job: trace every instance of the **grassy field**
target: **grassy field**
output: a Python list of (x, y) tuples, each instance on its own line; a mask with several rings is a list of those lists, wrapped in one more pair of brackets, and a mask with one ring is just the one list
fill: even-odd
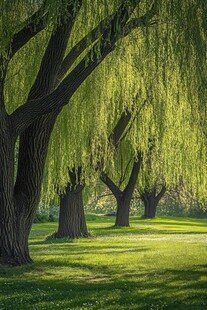
[(207, 220), (201, 220), (177, 218), (157, 218), (153, 220), (142, 220), (137, 217), (131, 217), (131, 228), (113, 228), (114, 217), (105, 217), (89, 215), (88, 220), (88, 225), (93, 237), (89, 239), (45, 241), (46, 237), (54, 232), (57, 227), (57, 223), (34, 224), (30, 240), (30, 250), (35, 263), (31, 265), (22, 267), (7, 268), (0, 266), (0, 309), (27, 309), (31, 310), (42, 309), (143, 309), (202, 310), (207, 309)]

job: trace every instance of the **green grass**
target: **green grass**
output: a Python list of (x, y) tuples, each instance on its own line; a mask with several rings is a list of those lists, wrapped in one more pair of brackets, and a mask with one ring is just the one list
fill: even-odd
[(134, 309), (150, 309), (194, 310), (207, 309), (207, 220), (201, 220), (177, 218), (158, 218), (151, 220), (142, 220), (137, 217), (131, 217), (131, 228), (113, 228), (114, 217), (105, 217), (90, 215), (88, 219), (88, 226), (94, 237), (90, 239), (45, 241), (46, 236), (52, 234), (57, 229), (57, 223), (34, 224), (30, 240), (30, 250), (35, 263), (29, 266), (9, 268), (0, 267), (0, 309), (27, 309), (31, 310), (40, 309)]

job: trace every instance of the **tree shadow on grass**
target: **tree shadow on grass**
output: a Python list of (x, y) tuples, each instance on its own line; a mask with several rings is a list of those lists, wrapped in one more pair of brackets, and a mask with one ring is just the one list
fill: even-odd
[(196, 227), (200, 228), (202, 227), (207, 228), (207, 222), (197, 222), (175, 221), (167, 221), (169, 220), (163, 221), (165, 220), (159, 221), (155, 220), (152, 222), (148, 222), (146, 221), (148, 220), (143, 220), (147, 222), (144, 223), (143, 223), (140, 221), (141, 224), (152, 225), (161, 225), (161, 228), (164, 224), (166, 226), (164, 227), (171, 226), (183, 226), (183, 227), (187, 226), (192, 227)]
[[(58, 242), (50, 243), (44, 241), (40, 242), (31, 242), (30, 244), (31, 248), (32, 246), (41, 245), (41, 250), (42, 251), (38, 250), (38, 256), (45, 256), (46, 251), (49, 255), (59, 255), (57, 256), (66, 255), (76, 255), (78, 256), (86, 254), (89, 255), (108, 255), (125, 254), (132, 253), (137, 254), (135, 253), (143, 252), (149, 250), (149, 248), (136, 244), (131, 247), (127, 244), (123, 246), (119, 244), (110, 244), (110, 243), (98, 245), (91, 243), (82, 244), (73, 242), (68, 244), (67, 240), (63, 240), (61, 243), (58, 239)], [(54, 245), (55, 247), (52, 246)]]
[(158, 225), (156, 229), (156, 224), (155, 224), (151, 227), (147, 225), (139, 225), (137, 224), (136, 226), (132, 224), (131, 227), (118, 227), (110, 226), (104, 227), (98, 228), (100, 227), (94, 227), (92, 228), (93, 236), (99, 237), (102, 236), (113, 237), (122, 235), (127, 236), (137, 235), (137, 237), (139, 237), (144, 234), (147, 235), (151, 235), (153, 234), (159, 235), (181, 234), (207, 234), (207, 225), (206, 227), (206, 231), (192, 231), (187, 229), (185, 224), (184, 226), (183, 224), (183, 230), (178, 230), (181, 228), (181, 224), (176, 231), (176, 229), (173, 230), (170, 225), (162, 226), (162, 228), (161, 229)]
[[(24, 276), (10, 279), (1, 284), (0, 289), (1, 298), (0, 303), (0, 309), (24, 309), (29, 309), (33, 310), (40, 309), (136, 309), (148, 310), (150, 309), (187, 310), (202, 310), (206, 309), (207, 303), (207, 297), (206, 293), (207, 281), (206, 277), (207, 265), (201, 265), (195, 266), (190, 270), (186, 270), (168, 269), (160, 271), (153, 271), (145, 272), (136, 270), (133, 274), (127, 274), (124, 269), (121, 274), (113, 277), (112, 268), (96, 266), (89, 264), (75, 264), (70, 264), (70, 268), (82, 268), (90, 271), (94, 274), (61, 279), (59, 278), (54, 279), (33, 277), (32, 272), (29, 277)], [(51, 261), (47, 262), (40, 262), (36, 264), (43, 269), (49, 265), (55, 267)]]

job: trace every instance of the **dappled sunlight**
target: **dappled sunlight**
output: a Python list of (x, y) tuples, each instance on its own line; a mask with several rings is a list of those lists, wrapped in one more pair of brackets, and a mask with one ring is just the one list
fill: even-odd
[[(207, 267), (206, 263), (207, 253), (207, 229), (205, 220), (198, 220), (163, 218), (141, 221), (143, 220), (131, 217), (132, 226), (128, 228), (115, 228), (109, 225), (112, 219), (104, 221), (105, 217), (98, 217), (87, 223), (94, 234), (93, 238), (47, 240), (46, 236), (55, 230), (57, 223), (34, 224), (30, 240), (30, 248), (35, 264), (9, 269), (2, 267), (0, 271), (0, 301), (1, 309), (79, 309), (138, 309), (142, 310), (157, 309), (166, 309), (177, 310), (188, 309), (192, 310), (205, 309), (207, 303), (206, 299), (207, 293)], [(179, 227), (186, 229), (186, 233), (180, 233)]]

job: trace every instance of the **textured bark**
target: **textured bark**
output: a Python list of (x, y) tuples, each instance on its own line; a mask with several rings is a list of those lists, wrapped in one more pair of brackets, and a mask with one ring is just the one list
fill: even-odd
[(82, 193), (84, 186), (80, 185), (76, 185), (76, 190), (69, 185), (68, 186), (65, 193), (60, 196), (60, 210), (58, 230), (54, 237), (57, 238), (74, 238), (87, 237), (89, 236), (86, 223), (83, 204)]
[(24, 220), (24, 208), (20, 208), (13, 196), (14, 168), (14, 152), (15, 140), (12, 134), (11, 126), (8, 117), (4, 111), (1, 111), (0, 118), (0, 262), (5, 264), (14, 265), (20, 265), (31, 261), (29, 256), (28, 249), (25, 239), (29, 236), (25, 236), (22, 226)]
[(167, 187), (163, 186), (160, 192), (156, 196), (156, 188), (154, 187), (151, 192), (146, 191), (141, 194), (141, 196), (140, 196), (144, 204), (145, 209), (144, 213), (143, 218), (154, 218), (156, 215), (157, 207), (159, 202), (163, 196), (166, 190), (166, 188)]
[(65, 189), (65, 193), (60, 194), (60, 210), (58, 230), (52, 237), (59, 238), (71, 238), (88, 237), (89, 235), (87, 228), (84, 210), (82, 193), (84, 188), (84, 184), (81, 184), (81, 179), (82, 167), (78, 167), (76, 172), (75, 169), (69, 170), (69, 176), (70, 182)]
[[(2, 263), (13, 265), (21, 265), (32, 261), (29, 255), (28, 244), (28, 240), (34, 217), (39, 202), (44, 168), (49, 140), (59, 110), (38, 119), (25, 130), (20, 137), (20, 141), (18, 159), (18, 166), (16, 182), (14, 187), (13, 181), (14, 175), (7, 170), (7, 174), (12, 177), (11, 188), (11, 197), (12, 205), (11, 209), (13, 212), (8, 212), (8, 207), (6, 213), (7, 218), (1, 220), (0, 229), (7, 232), (1, 235), (1, 247), (0, 254)], [(63, 59), (71, 27), (71, 23), (65, 24), (56, 29), (55, 33), (52, 35), (41, 64), (38, 75), (32, 88), (29, 95), (29, 99), (33, 100), (51, 92), (55, 86), (57, 74), (60, 64)], [(15, 144), (16, 134), (12, 125), (10, 131), (14, 142)], [(14, 151), (10, 157), (10, 165), (14, 165)], [(6, 145), (12, 141), (10, 137), (10, 140), (4, 143)], [(11, 228), (9, 232), (7, 225)], [(58, 48), (55, 47), (58, 41)], [(11, 117), (9, 122), (12, 123)], [(3, 161), (6, 160), (4, 155)], [(9, 238), (9, 243), (6, 238)]]

